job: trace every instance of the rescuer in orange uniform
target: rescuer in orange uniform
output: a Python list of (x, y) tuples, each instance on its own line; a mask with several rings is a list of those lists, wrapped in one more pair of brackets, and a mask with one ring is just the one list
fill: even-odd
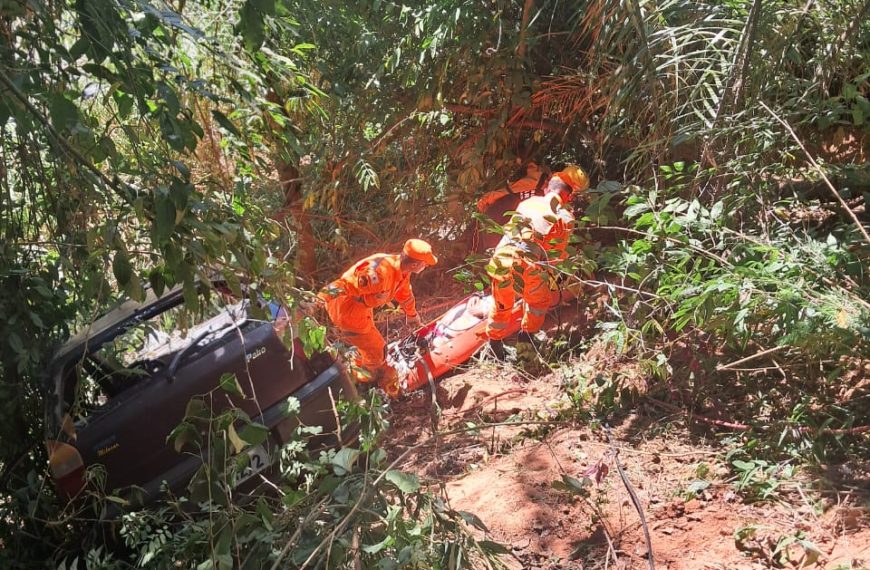
[(529, 162), (526, 166), (526, 175), (518, 180), (486, 193), (478, 200), (477, 205), (478, 211), (484, 213), (491, 206), (499, 200), (506, 196), (513, 195), (517, 196), (520, 200), (528, 198), (534, 195), (539, 194), (538, 190), (543, 188), (546, 175), (535, 162)]
[[(526, 175), (510, 184), (506, 183), (501, 187), (486, 193), (477, 202), (477, 210), (486, 215), (499, 226), (504, 226), (511, 218), (505, 213), (515, 211), (521, 201), (535, 195), (542, 195), (549, 177), (548, 173), (542, 171), (535, 162), (529, 162), (526, 166)], [(481, 252), (492, 249), (498, 245), (501, 235), (485, 229), (490, 223), (478, 221), (472, 244), (472, 250)]]
[(503, 340), (507, 335), (516, 295), (514, 286), (517, 276), (522, 280), (521, 298), (524, 302), (524, 312), (520, 330), (528, 336), (542, 328), (546, 312), (550, 305), (552, 294), (550, 283), (552, 275), (552, 265), (567, 257), (566, 250), (574, 224), (574, 217), (569, 208), (570, 197), (576, 192), (585, 191), (589, 186), (588, 175), (578, 166), (569, 166), (552, 176), (544, 196), (533, 196), (522, 201), (517, 207), (517, 213), (505, 227), (505, 234), (494, 252), (487, 270), (491, 278), (494, 304), (486, 330), (494, 355), (504, 359)]
[(317, 296), (325, 301), (329, 318), (339, 330), (342, 340), (355, 346), (360, 353), (356, 365), (366, 371), (355, 374), (357, 381), (365, 383), (378, 383), (392, 398), (398, 394), (397, 372), (385, 362), (385, 340), (373, 323), (373, 309), (382, 306), (395, 299), (402, 309), (409, 324), (417, 325), (421, 323), (410, 282), (410, 276), (436, 264), (437, 260), (429, 244), (421, 239), (410, 239), (405, 243), (401, 254), (388, 254), (378, 253), (365, 258), (354, 264), (337, 279), (325, 287)]

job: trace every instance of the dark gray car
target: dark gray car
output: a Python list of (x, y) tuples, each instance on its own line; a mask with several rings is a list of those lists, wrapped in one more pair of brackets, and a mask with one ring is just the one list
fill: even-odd
[[(49, 394), (47, 404), (47, 440), (51, 473), (63, 495), (74, 496), (84, 488), (86, 469), (92, 469), (103, 491), (128, 496), (130, 487), (142, 487), (145, 503), (158, 495), (164, 482), (174, 491), (180, 491), (202, 463), (200, 455), (178, 453), (166, 438), (183, 419), (189, 400), (207, 394), (215, 413), (232, 406), (242, 409), (255, 421), (269, 428), (270, 436), (264, 443), (248, 450), (250, 465), (240, 479), (246, 479), (267, 467), (276, 447), (286, 441), (298, 424), (323, 426), (323, 434), (312, 444), (338, 446), (334, 400), (356, 398), (356, 390), (332, 357), (324, 352), (306, 356), (298, 339), (286, 346), (281, 337), (291, 321), (283, 307), (263, 302), (257, 307), (204, 286), (199, 290), (211, 300), (200, 305), (208, 307), (193, 315), (183, 309), (184, 298), (180, 287), (158, 296), (150, 292), (144, 302), (126, 301), (101, 317), (58, 350), (49, 369)], [(219, 383), (234, 374), (244, 397), (219, 389)], [(288, 399), (297, 398), (301, 412), (288, 418)]]

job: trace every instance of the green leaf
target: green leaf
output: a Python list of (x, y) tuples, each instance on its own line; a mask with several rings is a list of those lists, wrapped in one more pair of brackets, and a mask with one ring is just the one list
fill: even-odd
[(25, 354), (26, 350), (23, 343), (21, 339), (17, 334), (10, 332), (7, 338), (8, 342), (10, 346), (17, 355), (21, 356)]
[(753, 462), (749, 462), (741, 460), (732, 460), (732, 465), (736, 468), (741, 471), (750, 471), (756, 469), (756, 464)]
[(597, 192), (608, 193), (615, 193), (621, 191), (623, 187), (623, 185), (617, 181), (609, 180), (605, 180), (600, 182), (596, 188)]
[(179, 275), (184, 274), (184, 279), (182, 289), (185, 307), (192, 312), (196, 311), (199, 307), (199, 293), (194, 280), (189, 264), (185, 263), (181, 263), (176, 270)]
[(626, 219), (630, 219), (640, 214), (649, 210), (650, 206), (646, 203), (639, 203), (630, 206), (626, 208), (623, 214)]
[(55, 94), (50, 96), (49, 103), (49, 111), (52, 123), (56, 129), (61, 130), (71, 127), (79, 122), (79, 114), (78, 109), (71, 101), (61, 94)]
[(302, 343), (305, 356), (309, 357), (315, 352), (323, 350), (325, 345), (326, 333), (326, 328), (309, 317), (305, 317), (299, 323), (297, 329), (297, 335)]
[(128, 117), (132, 109), (134, 102), (133, 97), (121, 91), (116, 90), (113, 94), (113, 98), (118, 108), (118, 113), (121, 118), (124, 119)]
[(219, 125), (237, 137), (241, 137), (241, 132), (237, 128), (230, 120), (227, 116), (220, 111), (216, 110), (212, 110), (212, 115), (215, 120), (219, 123)]
[(376, 554), (385, 548), (391, 546), (394, 542), (393, 537), (388, 535), (379, 543), (362, 547), (363, 552), (370, 554)]
[(162, 295), (165, 290), (166, 284), (162, 268), (156, 267), (150, 270), (149, 275), (149, 283), (152, 289), (157, 296)]
[(857, 87), (851, 83), (847, 83), (843, 86), (842, 91), (843, 97), (847, 100), (854, 99), (858, 93)]
[(418, 477), (414, 474), (406, 473), (396, 470), (390, 470), (385, 474), (385, 479), (397, 487), (401, 491), (406, 494), (415, 493), (420, 489), (420, 483)]
[(154, 241), (159, 244), (168, 240), (175, 228), (176, 212), (175, 206), (172, 200), (167, 197), (163, 196), (157, 199), (155, 206), (156, 214), (154, 222)]
[(192, 424), (186, 421), (184, 421), (174, 428), (167, 437), (167, 441), (171, 441), (176, 452), (180, 453), (188, 443), (199, 443), (201, 440), (199, 430)]
[(227, 434), (235, 453), (240, 453), (244, 449), (246, 445), (244, 441), (240, 438), (233, 424), (229, 424), (227, 431)]
[(592, 484), (592, 480), (586, 476), (581, 479), (574, 478), (568, 475), (563, 475), (562, 480), (569, 489), (582, 494), (588, 491), (587, 487), (588, 487)]
[(686, 491), (685, 491), (687, 495), (695, 496), (696, 495), (710, 486), (710, 482), (703, 480), (695, 480), (687, 486)]
[(123, 287), (130, 283), (132, 274), (132, 267), (128, 256), (125, 251), (117, 251), (114, 257), (112, 265), (113, 273), (119, 285)]
[(500, 543), (494, 541), (488, 540), (482, 540), (477, 543), (485, 553), (486, 552), (489, 554), (503, 555), (504, 554), (511, 554), (511, 551), (504, 545)]
[(265, 39), (265, 23), (264, 16), (274, 14), (275, 10), (275, 0), (246, 0), (240, 12), (239, 21), (237, 25), (237, 30), (241, 35), (245, 43), (245, 47), (248, 51), (253, 52), (259, 49)]
[(128, 283), (124, 286), (124, 290), (129, 297), (135, 301), (142, 302), (145, 300), (145, 291), (138, 273), (133, 273)]
[(239, 437), (250, 445), (259, 445), (266, 441), (269, 434), (269, 428), (265, 425), (253, 422), (243, 426), (238, 433)]
[(185, 420), (189, 418), (200, 419), (208, 419), (210, 414), (208, 409), (204, 401), (198, 397), (190, 400), (187, 405), (185, 411)]
[(282, 416), (286, 417), (290, 417), (294, 416), (299, 413), (301, 408), (300, 403), (298, 399), (290, 395), (281, 405), (281, 410)]
[(225, 373), (220, 376), (219, 384), (220, 388), (233, 395), (244, 397), (244, 394), (235, 374), (231, 373)]
[(354, 448), (343, 448), (338, 451), (332, 461), (333, 469), (336, 475), (341, 476), (349, 473), (353, 470), (353, 466), (360, 454), (359, 450)]
[(184, 210), (188, 205), (190, 197), (193, 192), (193, 185), (187, 182), (176, 180), (170, 185), (169, 192), (169, 197), (175, 206), (175, 224), (177, 225), (183, 218)]
[(191, 173), (188, 167), (182, 162), (178, 160), (172, 160), (171, 163), (174, 168), (179, 172), (180, 175), (186, 179), (190, 177)]

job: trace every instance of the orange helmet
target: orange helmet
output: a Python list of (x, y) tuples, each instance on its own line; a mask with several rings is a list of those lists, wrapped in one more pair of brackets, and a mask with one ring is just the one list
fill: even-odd
[(431, 246), (426, 241), (418, 239), (408, 239), (404, 245), (402, 252), (403, 254), (412, 259), (424, 262), (427, 266), (434, 266), (437, 262), (437, 257), (433, 255)]
[(574, 165), (568, 165), (561, 171), (556, 173), (553, 177), (557, 177), (571, 187), (573, 192), (576, 193), (583, 192), (589, 188), (589, 179), (587, 174), (581, 167)]

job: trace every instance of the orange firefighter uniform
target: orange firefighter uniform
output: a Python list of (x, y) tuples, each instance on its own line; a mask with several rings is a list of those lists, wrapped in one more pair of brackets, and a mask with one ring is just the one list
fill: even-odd
[(514, 195), (521, 200), (532, 196), (539, 193), (538, 190), (543, 189), (546, 175), (544, 175), (536, 163), (530, 161), (526, 168), (526, 176), (510, 184), (506, 184), (502, 187), (488, 192), (481, 197), (477, 203), (477, 208), (479, 212), (486, 212), (489, 207), (499, 200), (509, 195)]
[(374, 254), (359, 261), (346, 270), (340, 277), (326, 286), (318, 295), (325, 303), (330, 320), (338, 329), (342, 340), (355, 346), (359, 352), (359, 357), (355, 364), (369, 372), (355, 374), (357, 381), (366, 382), (379, 382), (383, 385), (395, 382), (395, 371), (385, 363), (385, 340), (374, 324), (373, 309), (384, 305), (393, 300), (397, 301), (409, 320), (418, 320), (415, 299), (410, 282), (411, 271), (403, 267), (403, 258), (408, 258), (426, 265), (434, 265), (438, 260), (432, 253), (431, 246), (423, 240), (413, 239), (406, 242), (401, 254)]
[(541, 329), (552, 298), (551, 281), (554, 276), (552, 266), (567, 257), (566, 251), (575, 220), (573, 215), (566, 205), (573, 193), (586, 190), (589, 185), (587, 176), (580, 167), (570, 166), (551, 177), (545, 196), (533, 196), (522, 201), (517, 207), (517, 213), (505, 227), (505, 235), (495, 250), (487, 269), (491, 279), (494, 304), (486, 330), (487, 336), (494, 341), (503, 339), (507, 336), (516, 296), (515, 285), (518, 280), (522, 283), (520, 295), (524, 303), (524, 309), (521, 327), (522, 332), (533, 333)]
[[(547, 174), (542, 172), (534, 161), (527, 164), (525, 177), (486, 193), (477, 201), (477, 210), (488, 217), (499, 226), (503, 226), (511, 220), (507, 212), (515, 211), (521, 201), (535, 195), (542, 195), (546, 188)], [(479, 221), (473, 236), (472, 247), (474, 251), (484, 251), (492, 249), (498, 245), (501, 235), (485, 229), (491, 224)]]

